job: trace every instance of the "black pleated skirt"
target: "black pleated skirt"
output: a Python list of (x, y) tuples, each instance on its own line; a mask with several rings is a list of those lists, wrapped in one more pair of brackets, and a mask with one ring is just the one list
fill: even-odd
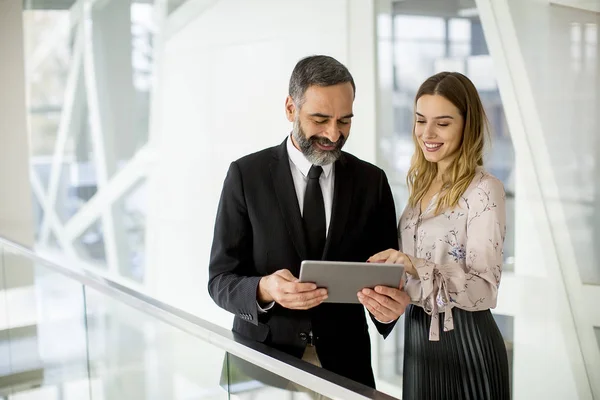
[[(405, 314), (405, 349), (403, 375), (403, 400), (510, 400), (509, 366), (506, 348), (501, 334), (489, 310), (473, 312), (453, 308), (454, 329), (445, 333), (440, 326), (440, 341), (429, 341), (429, 331), (431, 319), (420, 306), (408, 305)], [(444, 320), (443, 314), (440, 314), (440, 321)]]

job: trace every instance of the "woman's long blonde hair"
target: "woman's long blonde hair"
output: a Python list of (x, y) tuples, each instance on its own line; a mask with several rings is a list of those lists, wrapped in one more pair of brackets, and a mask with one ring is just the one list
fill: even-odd
[[(457, 155), (453, 160), (442, 178), (442, 189), (437, 200), (436, 214), (446, 209), (455, 207), (475, 176), (476, 168), (483, 165), (484, 138), (488, 132), (488, 121), (478, 93), (472, 82), (465, 76), (456, 72), (441, 72), (427, 79), (420, 87), (415, 98), (415, 110), (418, 99), (424, 95), (441, 95), (456, 106), (464, 119), (464, 126), (461, 144)], [(437, 164), (426, 160), (415, 133), (415, 123), (413, 123), (413, 139), (415, 146), (415, 150), (408, 173), (407, 180), (409, 191), (409, 204), (413, 207), (419, 205), (422, 199), (437, 176), (438, 170)]]

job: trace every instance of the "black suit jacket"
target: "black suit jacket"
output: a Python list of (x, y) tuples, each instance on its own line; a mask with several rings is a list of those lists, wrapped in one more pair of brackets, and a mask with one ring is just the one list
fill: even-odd
[[(312, 330), (319, 358), (324, 368), (374, 388), (368, 329), (363, 306), (359, 304), (322, 304), (310, 310), (288, 310), (276, 304), (268, 313), (259, 313), (256, 301), (258, 284), (261, 277), (282, 269), (288, 269), (298, 277), (301, 261), (306, 259), (306, 243), (299, 206), (290, 168), (285, 140), (281, 145), (252, 154), (232, 163), (225, 180), (217, 214), (209, 270), (209, 293), (217, 304), (235, 315), (233, 330), (241, 335), (277, 348), (300, 358), (306, 346), (306, 334)], [(364, 262), (373, 254), (389, 248), (398, 248), (395, 208), (390, 188), (385, 174), (382, 170), (347, 153), (343, 153), (334, 166), (335, 179), (331, 221), (323, 256), (324, 260)], [(382, 324), (374, 321), (380, 333), (386, 338), (395, 324)]]

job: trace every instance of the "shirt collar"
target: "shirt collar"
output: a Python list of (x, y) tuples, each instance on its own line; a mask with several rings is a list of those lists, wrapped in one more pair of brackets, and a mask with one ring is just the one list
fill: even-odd
[[(287, 142), (287, 149), (288, 155), (293, 164), (298, 168), (306, 178), (310, 169), (312, 165), (306, 158), (302, 152), (295, 147), (292, 140), (291, 135), (289, 135)], [(333, 164), (322, 165), (324, 177), (328, 178), (333, 168)]]

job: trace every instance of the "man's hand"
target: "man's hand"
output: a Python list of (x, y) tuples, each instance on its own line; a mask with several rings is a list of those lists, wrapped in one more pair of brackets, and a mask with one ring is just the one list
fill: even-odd
[(306, 310), (314, 307), (322, 303), (327, 297), (327, 289), (318, 289), (315, 283), (301, 283), (288, 269), (283, 269), (260, 279), (257, 296), (258, 300), (262, 305), (274, 301), (285, 308), (291, 309)]
[(401, 283), (399, 288), (395, 288), (383, 286), (376, 286), (374, 290), (366, 288), (357, 293), (358, 299), (376, 319), (382, 322), (391, 322), (398, 319), (404, 312), (406, 307), (410, 302), (410, 298), (406, 292), (402, 291), (403, 284)]

